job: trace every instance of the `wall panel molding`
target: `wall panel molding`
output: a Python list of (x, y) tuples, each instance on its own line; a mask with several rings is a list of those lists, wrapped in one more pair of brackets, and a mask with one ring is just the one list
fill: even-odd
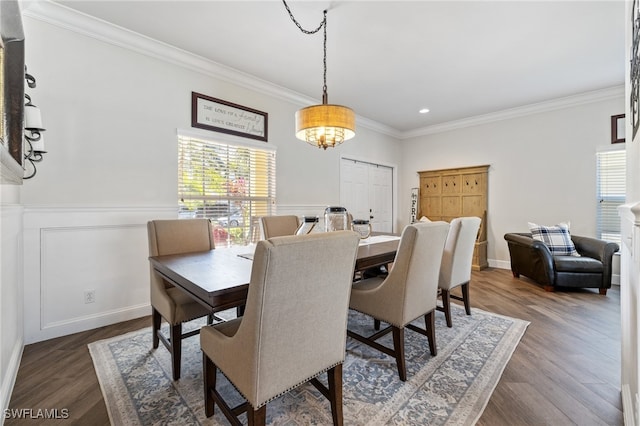
[[(152, 219), (171, 219), (177, 217), (177, 205), (169, 206), (115, 207), (73, 206), (24, 206), (24, 256), (25, 344), (36, 342), (144, 316), (150, 314), (149, 291), (149, 276), (146, 222)], [(86, 291), (94, 291), (95, 303), (85, 303), (84, 295)]]
[(278, 204), (276, 207), (276, 215), (295, 215), (300, 217), (307, 215), (311, 216), (316, 215), (319, 217), (320, 221), (324, 221), (324, 211), (328, 205), (316, 205), (312, 204), (304, 205)]

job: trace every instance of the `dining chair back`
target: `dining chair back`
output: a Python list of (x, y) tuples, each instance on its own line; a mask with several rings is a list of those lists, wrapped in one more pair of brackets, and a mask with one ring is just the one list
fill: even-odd
[[(182, 323), (210, 314), (209, 310), (202, 306), (183, 292), (167, 282), (151, 268), (150, 273), (150, 295), (152, 310), (153, 349), (157, 348), (160, 340), (171, 353), (172, 363), (172, 373), (174, 380), (180, 379), (181, 345), (181, 339), (196, 335), (198, 330), (182, 335)], [(211, 223), (208, 219), (177, 219), (173, 220), (152, 220), (147, 223), (149, 251), (149, 256), (169, 255), (211, 250), (215, 248)], [(164, 336), (160, 329), (162, 317), (169, 325), (169, 340)], [(209, 322), (213, 321), (210, 316)]]
[[(235, 424), (231, 413), (247, 412), (250, 424), (264, 424), (266, 404), (273, 399), (307, 381), (311, 381), (330, 400), (335, 424), (342, 424), (342, 366), (345, 356), (348, 303), (359, 238), (353, 231), (341, 231), (274, 238), (258, 242), (254, 256), (252, 271), (244, 316), (219, 325), (203, 327), (200, 337), (204, 364), (206, 415), (213, 415), (214, 403), (220, 406), (231, 423)], [(246, 399), (248, 403), (232, 409), (215, 388), (216, 369), (220, 369)], [(315, 377), (328, 370), (328, 388), (321, 384)]]
[[(409, 225), (403, 230), (393, 267), (386, 278), (380, 277), (370, 278), (354, 283), (351, 294), (350, 308), (390, 324), (387, 328), (367, 337), (348, 330), (348, 335), (396, 358), (400, 379), (406, 381), (406, 370), (404, 356), (404, 327), (428, 336), (431, 355), (437, 355), (434, 327), (434, 311), (436, 306), (438, 279), (443, 250), (449, 227), (449, 223), (441, 222), (419, 223)], [(394, 333), (394, 349), (385, 347), (374, 341), (390, 331)], [(425, 329), (418, 328), (410, 323), (421, 316), (425, 316)]]
[[(436, 309), (445, 312), (447, 327), (452, 327), (450, 298), (463, 301), (467, 315), (471, 315), (469, 295), (469, 287), (474, 249), (481, 221), (480, 217), (463, 217), (453, 219), (450, 223), (450, 228), (443, 254), (438, 285), (443, 304)], [(451, 294), (451, 289), (461, 286), (461, 296)]]
[(262, 232), (265, 239), (269, 239), (275, 237), (291, 235), (295, 235), (296, 232), (300, 225), (299, 217), (295, 215), (274, 215), (272, 216), (263, 216), (260, 218), (262, 227)]

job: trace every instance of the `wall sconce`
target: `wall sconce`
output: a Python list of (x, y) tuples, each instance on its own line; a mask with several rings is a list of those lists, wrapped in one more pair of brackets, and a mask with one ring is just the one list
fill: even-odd
[[(24, 161), (25, 174), (24, 179), (29, 179), (35, 176), (37, 171), (35, 163), (43, 160), (43, 156), (46, 152), (44, 149), (44, 139), (42, 133), (45, 130), (42, 125), (42, 120), (40, 110), (37, 106), (33, 105), (31, 101), (31, 97), (25, 93), (25, 98), (27, 101), (24, 108), (25, 131), (24, 134), (25, 143), (24, 150)], [(25, 68), (25, 79), (29, 88), (36, 88), (36, 82), (34, 77), (27, 73)], [(31, 171), (27, 173), (27, 160), (30, 164)]]

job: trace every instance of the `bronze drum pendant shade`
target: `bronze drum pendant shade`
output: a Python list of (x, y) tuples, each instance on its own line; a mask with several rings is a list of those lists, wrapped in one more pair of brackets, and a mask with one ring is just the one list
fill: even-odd
[(321, 105), (314, 105), (300, 109), (295, 115), (296, 127), (296, 137), (301, 140), (324, 149), (334, 146), (352, 138), (355, 136), (355, 114), (353, 110), (345, 106), (322, 103)]

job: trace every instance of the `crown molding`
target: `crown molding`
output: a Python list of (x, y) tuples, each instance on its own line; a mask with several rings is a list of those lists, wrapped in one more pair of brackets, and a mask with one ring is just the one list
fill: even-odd
[(373, 120), (368, 118), (356, 115), (356, 120), (357, 126), (361, 126), (382, 134), (398, 139), (402, 139), (403, 132), (396, 129)]
[[(317, 104), (318, 100), (256, 77), (240, 70), (235, 69), (194, 54), (166, 43), (162, 42), (48, 0), (40, 0), (23, 3), (23, 16), (42, 21), (112, 45), (127, 49), (157, 59), (255, 91), (284, 101), (303, 106)], [(401, 133), (395, 129), (364, 117), (357, 116), (358, 125), (399, 139)]]
[[(101, 41), (170, 63), (206, 75), (297, 105), (304, 106), (316, 104), (318, 100), (208, 59), (80, 12), (49, 0), (37, 0), (22, 3), (24, 16), (42, 21)], [(624, 96), (624, 85), (556, 99), (434, 125), (408, 131), (402, 131), (362, 116), (356, 115), (357, 125), (400, 140), (422, 136), (524, 116)]]
[(583, 93), (513, 108), (454, 121), (439, 124), (404, 132), (403, 131), (399, 139), (406, 139), (449, 131), (509, 119), (545, 112), (587, 104), (596, 102), (624, 97), (625, 91), (624, 85), (620, 85), (612, 87)]

